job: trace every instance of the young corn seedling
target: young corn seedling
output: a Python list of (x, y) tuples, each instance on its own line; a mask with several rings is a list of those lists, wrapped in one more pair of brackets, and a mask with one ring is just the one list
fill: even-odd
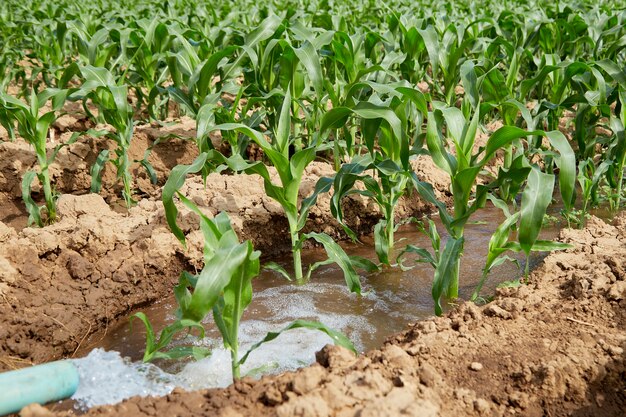
[[(301, 235), (301, 231), (305, 226), (310, 209), (315, 203), (319, 194), (328, 191), (331, 185), (331, 181), (322, 181), (317, 184), (314, 193), (305, 199), (299, 202), (298, 195), (305, 169), (315, 158), (318, 151), (327, 148), (324, 144), (315, 143), (290, 155), (289, 149), (293, 139), (290, 134), (291, 106), (291, 96), (287, 89), (279, 119), (273, 131), (271, 142), (267, 140), (263, 134), (243, 124), (231, 123), (214, 126), (211, 130), (234, 131), (247, 136), (259, 146), (278, 174), (280, 185), (275, 184), (267, 167), (263, 162), (246, 162), (239, 153), (228, 158), (215, 150), (204, 152), (190, 166), (183, 166), (169, 177), (163, 191), (163, 199), (168, 223), (176, 236), (182, 241), (184, 237), (182, 230), (176, 224), (177, 210), (173, 200), (175, 191), (181, 187), (186, 175), (200, 171), (204, 172), (228, 168), (235, 172), (243, 172), (250, 175), (259, 175), (263, 180), (266, 194), (281, 205), (288, 220), (294, 264), (295, 278), (298, 283), (308, 280), (313, 270), (321, 265), (335, 262), (342, 268), (349, 290), (360, 294), (361, 289), (359, 277), (355, 270), (354, 264), (364, 265), (364, 260), (351, 259), (333, 239), (326, 234), (313, 232)], [(302, 244), (308, 239), (312, 239), (324, 246), (329, 257), (328, 261), (311, 265), (305, 277), (301, 259)], [(289, 274), (276, 264), (265, 265), (279, 272), (290, 280)]]
[[(57, 111), (63, 107), (67, 94), (67, 90), (47, 89), (38, 94), (31, 90), (30, 101), (26, 103), (0, 91), (0, 123), (5, 127), (12, 139), (15, 134), (14, 125), (17, 121), (17, 129), (19, 134), (23, 139), (34, 147), (37, 159), (38, 171), (28, 171), (24, 176), (22, 182), (22, 197), (29, 214), (29, 224), (35, 223), (41, 227), (55, 221), (57, 217), (56, 208), (56, 197), (50, 180), (49, 167), (62, 147), (68, 145), (76, 140), (79, 134), (74, 134), (68, 142), (56, 146), (49, 155), (47, 147), (50, 128), (58, 116)], [(42, 208), (37, 205), (32, 197), (31, 185), (35, 177), (40, 181), (43, 190), (45, 205), (45, 216), (42, 216)], [(51, 100), (51, 110), (40, 115), (40, 111), (48, 100)]]
[(227, 85), (233, 76), (233, 72), (241, 66), (247, 56), (252, 67), (257, 68), (259, 64), (259, 53), (260, 43), (270, 38), (276, 31), (282, 22), (281, 18), (275, 15), (270, 15), (256, 28), (246, 35), (242, 45), (228, 45), (218, 50), (203, 60), (198, 54), (197, 50), (182, 33), (177, 34), (176, 41), (180, 44), (179, 51), (167, 55), (167, 65), (174, 85), (168, 87), (164, 90), (188, 113), (197, 118), (201, 107), (206, 104), (215, 105), (219, 99), (221, 93), (226, 92), (227, 87), (232, 89), (228, 92), (238, 93), (232, 90), (233, 85)]
[[(576, 218), (567, 218), (569, 224), (572, 220), (580, 229), (584, 226), (586, 221), (589, 216), (589, 208), (598, 206), (600, 202), (599, 188), (601, 183), (605, 177), (611, 164), (611, 160), (604, 160), (596, 167), (593, 159), (589, 158), (579, 162), (578, 167), (577, 181), (579, 185), (581, 193), (581, 206), (577, 214)], [(573, 212), (572, 217), (577, 213)]]
[(62, 75), (67, 60), (71, 53), (68, 47), (67, 36), (68, 29), (66, 22), (51, 19), (43, 22), (42, 26), (32, 35), (31, 42), (35, 45), (31, 55), (38, 64), (42, 66), (41, 71), (41, 75), (46, 85), (50, 87), (59, 87), (58, 82)]
[(431, 65), (432, 77), (428, 80), (430, 89), (433, 95), (443, 98), (449, 107), (455, 104), (456, 98), (455, 88), (459, 81), (460, 67), (474, 45), (478, 43), (476, 37), (461, 23), (451, 23), (446, 27), (441, 29), (440, 34), (435, 26), (429, 25), (422, 29), (417, 29), (420, 39), (425, 45)]
[[(361, 119), (361, 133), (367, 149), (367, 153), (353, 157), (350, 163), (343, 165), (333, 179), (334, 193), (331, 199), (331, 212), (352, 239), (356, 241), (357, 237), (344, 221), (342, 210), (342, 199), (351, 194), (360, 194), (372, 199), (380, 208), (383, 217), (374, 228), (375, 248), (379, 261), (386, 265), (390, 265), (390, 255), (393, 250), (395, 241), (394, 234), (399, 225), (395, 221), (395, 210), (401, 197), (405, 194), (412, 181), (412, 168), (409, 162), (410, 150), (409, 136), (406, 132), (407, 114), (414, 103), (421, 123), (421, 115), (427, 112), (426, 103), (422, 93), (408, 88), (393, 90), (398, 101), (396, 109), (367, 102), (361, 102), (352, 108), (346, 107), (336, 107), (325, 114), (322, 123), (322, 133), (334, 127), (344, 125), (349, 117), (353, 115)], [(354, 187), (358, 181), (364, 185), (364, 191)], [(403, 102), (397, 97), (410, 98)]]
[(235, 380), (241, 377), (241, 367), (246, 361), (250, 353), (266, 342), (273, 340), (286, 331), (298, 328), (306, 328), (320, 331), (331, 337), (335, 344), (345, 347), (356, 354), (355, 348), (347, 337), (319, 322), (302, 320), (296, 320), (277, 332), (270, 332), (260, 341), (250, 347), (244, 355), (239, 355), (239, 330), (241, 319), (253, 296), (252, 281), (260, 272), (260, 252), (254, 250), (250, 240), (240, 243), (227, 215), (222, 212), (213, 219), (207, 218), (194, 204), (179, 193), (179, 197), (187, 207), (199, 216), (201, 228), (204, 238), (204, 267), (196, 276), (184, 271), (174, 292), (178, 303), (177, 320), (162, 330), (158, 339), (147, 317), (142, 312), (133, 315), (144, 323), (147, 331), (146, 349), (144, 355), (144, 363), (156, 359), (175, 359), (192, 356), (197, 359), (211, 355), (210, 349), (194, 346), (179, 346), (166, 350), (177, 333), (198, 330), (200, 337), (204, 337), (203, 321), (208, 314), (212, 313), (214, 321), (221, 335), (224, 347), (230, 351), (232, 375)]
[(150, 117), (156, 120), (166, 119), (169, 97), (162, 97), (160, 88), (167, 81), (169, 74), (168, 68), (165, 64), (165, 59), (167, 52), (171, 47), (174, 37), (169, 31), (169, 26), (160, 19), (143, 19), (137, 21), (138, 29), (132, 31), (129, 35), (130, 46), (127, 52), (131, 55), (128, 73), (128, 79), (133, 88), (139, 103), (145, 103), (147, 111)]
[[(122, 195), (128, 208), (130, 208), (134, 202), (132, 198), (132, 185), (133, 181), (130, 171), (129, 151), (134, 130), (133, 110), (128, 101), (128, 90), (126, 85), (117, 85), (113, 76), (107, 69), (90, 66), (79, 68), (85, 81), (80, 89), (71, 95), (71, 99), (83, 99), (83, 108), (87, 108), (88, 99), (97, 106), (100, 118), (113, 127), (114, 131), (106, 132), (105, 136), (115, 142), (116, 146), (114, 151), (115, 156), (111, 161), (116, 168), (117, 178), (122, 180), (123, 187)], [(109, 159), (109, 150), (105, 149), (99, 155), (91, 171), (92, 177), (91, 192), (98, 193), (101, 188), (101, 180), (102, 170), (105, 164)], [(93, 118), (97, 118), (90, 113)]]
[[(524, 239), (529, 243), (527, 235), (518, 239), (521, 241), (508, 241), (513, 233), (520, 230), (522, 212), (510, 213), (506, 203), (490, 196), (490, 200), (504, 212), (507, 217), (497, 228), (491, 237), (489, 242), (487, 258), (480, 281), (472, 295), (471, 300), (476, 301), (480, 299), (480, 292), (491, 270), (507, 261), (515, 262), (519, 267), (519, 262), (505, 254), (507, 252), (521, 252), (523, 249), (520, 242)], [(530, 246), (530, 250), (535, 252), (546, 251), (564, 250), (572, 247), (571, 245), (559, 242), (535, 239)], [(521, 204), (533, 204), (527, 199)], [(525, 210), (524, 213), (527, 217), (530, 210)], [(525, 226), (529, 224), (529, 221), (523, 221)], [(527, 258), (526, 263), (528, 269), (529, 261)], [(534, 206), (541, 211), (541, 207)], [(526, 269), (526, 278), (528, 273)], [(533, 182), (532, 185), (537, 184)]]
[[(76, 51), (83, 64), (90, 66), (107, 68), (112, 71), (117, 65), (120, 59), (126, 55), (120, 50), (126, 47), (124, 42), (117, 43), (111, 38), (114, 31), (119, 37), (119, 32), (115, 24), (107, 23), (107, 27), (90, 28), (83, 22), (79, 20), (68, 21), (67, 29), (76, 47)], [(114, 62), (113, 59), (117, 55), (119, 56)]]
[[(531, 135), (546, 135), (557, 150), (561, 151), (557, 160), (561, 167), (560, 184), (564, 201), (573, 201), (575, 174), (575, 162), (571, 148), (561, 132), (526, 131), (512, 126), (504, 126), (492, 134), (484, 148), (474, 149), (475, 138), (479, 121), (479, 111), (477, 107), (471, 120), (467, 120), (459, 109), (442, 107), (428, 114), (426, 140), (429, 153), (436, 165), (447, 173), (450, 179), (453, 202), (452, 212), (449, 212), (443, 203), (436, 200), (433, 193), (422, 186), (415, 184), (421, 196), (438, 208), (443, 223), (450, 235), (437, 266), (444, 269), (440, 272), (436, 271), (433, 287), (433, 294), (437, 314), (441, 314), (440, 297), (445, 294), (448, 298), (458, 298), (460, 262), (463, 251), (464, 231), (467, 223), (474, 212), (484, 206), (489, 190), (497, 186), (497, 180), (487, 185), (477, 185), (477, 179), (482, 169), (496, 156), (496, 152), (518, 140)], [(539, 231), (545, 210), (551, 198), (553, 186), (549, 184), (549, 177), (554, 182), (554, 176), (542, 173), (537, 169), (525, 170), (521, 169), (508, 173), (512, 175), (529, 175), (529, 183), (524, 192), (523, 200), (529, 201), (522, 209), (522, 231), (520, 235), (520, 243), (527, 257)], [(543, 184), (538, 189), (537, 184)]]

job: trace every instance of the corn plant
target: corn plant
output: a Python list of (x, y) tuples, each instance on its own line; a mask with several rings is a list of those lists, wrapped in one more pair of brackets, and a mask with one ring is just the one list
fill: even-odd
[[(181, 187), (186, 175), (197, 172), (207, 167), (211, 170), (228, 168), (236, 172), (243, 172), (250, 175), (259, 175), (263, 180), (266, 194), (282, 206), (288, 221), (294, 265), (295, 279), (298, 283), (310, 278), (312, 271), (324, 263), (314, 263), (304, 276), (301, 258), (302, 244), (308, 239), (313, 239), (324, 247), (332, 263), (336, 262), (341, 268), (350, 291), (360, 293), (361, 287), (359, 278), (354, 265), (364, 265), (364, 260), (351, 259), (327, 234), (312, 232), (301, 235), (301, 231), (305, 226), (310, 209), (316, 202), (319, 194), (330, 190), (331, 182), (327, 180), (318, 183), (312, 195), (299, 202), (298, 196), (305, 169), (315, 158), (318, 151), (325, 148), (325, 144), (315, 144), (291, 154), (289, 149), (294, 137), (290, 136), (291, 100), (289, 90), (287, 90), (279, 119), (273, 133), (272, 142), (268, 141), (263, 134), (243, 124), (231, 123), (214, 126), (211, 130), (234, 131), (247, 136), (260, 147), (278, 173), (280, 185), (273, 184), (271, 174), (263, 162), (246, 162), (239, 153), (228, 158), (215, 150), (203, 153), (189, 166), (182, 166), (171, 175), (163, 190), (163, 199), (168, 223), (176, 236), (182, 241), (184, 237), (182, 230), (176, 224), (177, 209), (173, 201), (174, 191)], [(289, 274), (275, 263), (266, 265), (279, 272), (289, 279)]]
[[(389, 258), (395, 243), (394, 234), (399, 225), (395, 221), (395, 210), (400, 198), (406, 193), (411, 183), (412, 168), (409, 163), (410, 149), (410, 138), (406, 133), (408, 120), (407, 113), (413, 103), (417, 104), (415, 110), (419, 116), (412, 115), (421, 123), (422, 115), (427, 112), (425, 99), (420, 92), (403, 87), (391, 91), (404, 98), (411, 97), (416, 100), (398, 101), (397, 109), (362, 101), (352, 108), (346, 107), (336, 107), (325, 114), (322, 123), (322, 133), (338, 125), (344, 125), (349, 116), (354, 115), (361, 119), (362, 138), (366, 145), (367, 153), (353, 157), (349, 163), (343, 165), (333, 179), (334, 192), (331, 201), (331, 212), (346, 232), (355, 241), (357, 237), (344, 221), (341, 204), (343, 198), (350, 194), (357, 193), (372, 199), (381, 210), (382, 218), (374, 228), (375, 248), (379, 261), (387, 265), (391, 264)], [(354, 188), (357, 181), (362, 183), (365, 189)]]
[(33, 59), (35, 65), (41, 65), (40, 73), (46, 85), (50, 87), (60, 87), (58, 84), (64, 70), (67, 60), (71, 54), (67, 40), (68, 29), (66, 21), (57, 21), (50, 19), (44, 21), (42, 25), (36, 29), (36, 32), (32, 35), (31, 40), (34, 46), (32, 53), (30, 55)]
[(456, 99), (455, 88), (460, 80), (460, 73), (459, 68), (468, 55), (467, 51), (473, 48), (478, 42), (471, 30), (471, 26), (466, 27), (461, 23), (451, 23), (441, 30), (441, 36), (435, 26), (429, 25), (422, 29), (418, 27), (417, 32), (427, 51), (432, 71), (432, 76), (428, 81), (432, 92), (445, 100), (448, 105), (453, 105)]
[(319, 322), (302, 320), (296, 320), (277, 332), (270, 332), (259, 342), (251, 346), (244, 355), (239, 355), (239, 330), (241, 319), (253, 296), (252, 281), (258, 274), (260, 269), (260, 252), (254, 250), (250, 240), (240, 243), (227, 215), (222, 212), (212, 220), (208, 218), (190, 201), (178, 192), (179, 197), (187, 207), (199, 216), (204, 240), (204, 267), (196, 276), (186, 272), (181, 274), (178, 286), (174, 290), (178, 305), (176, 314), (177, 320), (162, 330), (158, 338), (145, 314), (139, 312), (133, 316), (143, 322), (147, 330), (147, 340), (143, 361), (147, 362), (156, 359), (175, 359), (192, 356), (197, 359), (210, 355), (210, 350), (195, 346), (180, 346), (166, 350), (178, 333), (197, 330), (202, 338), (205, 332), (202, 322), (208, 314), (212, 313), (214, 321), (222, 337), (224, 347), (230, 351), (232, 375), (234, 379), (239, 379), (241, 375), (240, 367), (244, 364), (250, 353), (265, 343), (274, 339), (284, 332), (292, 329), (301, 328), (315, 329), (329, 335), (334, 343), (350, 350), (356, 354), (355, 348), (347, 337)]
[[(166, 93), (177, 102), (184, 111), (192, 117), (196, 117), (201, 107), (206, 104), (216, 104), (220, 96), (221, 87), (227, 80), (225, 71), (233, 65), (226, 68), (224, 64), (219, 64), (223, 59), (231, 57), (238, 48), (231, 46), (215, 53), (202, 62), (187, 40), (178, 38), (185, 46), (176, 54), (167, 54), (168, 69), (174, 83), (166, 88), (160, 88), (159, 91)], [(214, 83), (216, 75), (219, 75), (219, 82)]]
[[(560, 154), (557, 159), (561, 167), (560, 184), (564, 202), (571, 202), (573, 198), (575, 179), (575, 162), (571, 148), (563, 135), (559, 132), (526, 131), (512, 126), (504, 126), (491, 135), (484, 148), (474, 149), (475, 138), (479, 123), (479, 108), (476, 109), (471, 120), (467, 120), (459, 109), (444, 107), (428, 113), (426, 140), (429, 153), (436, 165), (447, 173), (450, 178), (453, 201), (452, 212), (448, 211), (445, 205), (435, 199), (432, 193), (422, 187), (417, 188), (423, 198), (437, 206), (441, 219), (450, 236), (442, 253), (442, 260), (436, 264), (445, 270), (436, 273), (433, 285), (433, 296), (435, 300), (437, 315), (442, 313), (439, 298), (445, 293), (448, 298), (458, 298), (460, 262), (463, 251), (463, 243), (464, 229), (472, 214), (484, 206), (489, 190), (497, 186), (497, 180), (487, 185), (477, 185), (478, 176), (483, 168), (496, 156), (496, 152), (517, 140), (530, 135), (546, 135)], [(546, 197), (550, 202), (553, 187), (550, 183), (549, 177), (554, 183), (554, 176), (541, 173), (537, 169), (525, 170), (521, 169), (509, 173), (513, 175), (529, 175), (528, 184), (524, 192), (523, 200), (528, 200), (527, 204), (522, 203), (522, 222), (520, 238), (522, 248), (528, 256), (533, 243), (537, 236), (547, 206)], [(475, 188), (475, 193), (472, 200), (472, 192)], [(447, 256), (453, 257), (450, 261)]]
[(174, 37), (169, 31), (169, 25), (157, 19), (141, 20), (137, 22), (139, 29), (132, 31), (129, 35), (130, 46), (127, 52), (131, 55), (128, 73), (128, 80), (133, 87), (139, 102), (145, 102), (148, 114), (155, 119), (167, 117), (167, 106), (168, 100), (161, 97), (161, 86), (168, 80), (169, 70), (166, 64), (166, 55)]
[(608, 182), (611, 189), (611, 194), (609, 198), (610, 206), (612, 211), (617, 211), (621, 206), (622, 201), (624, 198), (624, 188), (623, 184), (624, 174), (624, 170), (626, 167), (626, 135), (624, 127), (626, 123), (626, 91), (623, 90), (619, 92), (620, 112), (618, 117), (611, 115), (610, 120), (610, 126), (613, 132), (614, 138), (609, 147), (606, 158), (612, 162), (608, 165), (607, 176)]
[[(490, 200), (505, 213), (506, 218), (497, 228), (491, 237), (488, 246), (488, 252), (481, 278), (471, 297), (472, 302), (480, 299), (480, 292), (491, 270), (507, 261), (515, 263), (519, 266), (517, 259), (512, 258), (505, 253), (510, 252), (518, 253), (523, 250), (521, 243), (522, 238), (527, 240), (528, 236), (518, 239), (521, 241), (510, 241), (511, 235), (520, 230), (521, 211), (511, 214), (508, 209), (506, 203), (490, 196)], [(535, 239), (530, 246), (529, 252), (533, 251), (536, 252), (562, 250), (574, 247), (572, 245), (553, 241)], [(526, 264), (526, 278), (528, 275), (528, 271), (529, 261), (527, 257)], [(525, 226), (529, 222), (525, 222)]]
[[(22, 196), (29, 214), (29, 224), (35, 223), (41, 227), (56, 220), (57, 216), (55, 203), (56, 197), (50, 180), (49, 167), (54, 160), (60, 148), (77, 140), (78, 134), (73, 135), (67, 143), (57, 145), (49, 155), (48, 148), (48, 139), (51, 124), (58, 118), (58, 110), (62, 108), (67, 95), (67, 90), (47, 89), (38, 94), (31, 90), (30, 101), (26, 103), (0, 91), (0, 122), (7, 130), (10, 136), (14, 138), (15, 132), (14, 124), (17, 122), (18, 133), (23, 139), (34, 147), (37, 159), (38, 169), (34, 171), (28, 171), (24, 176), (22, 182)], [(42, 214), (42, 208), (36, 204), (32, 197), (31, 185), (35, 177), (40, 181), (43, 190), (45, 205), (45, 218)], [(52, 109), (40, 115), (40, 110), (49, 99), (52, 104)]]
[[(107, 25), (107, 27), (91, 27), (83, 21), (77, 20), (68, 22), (67, 30), (69, 35), (73, 38), (77, 46), (76, 51), (80, 59), (84, 65), (105, 68), (112, 70), (119, 64), (119, 60), (124, 57), (124, 53), (120, 50), (126, 46), (124, 42), (117, 43), (111, 39), (111, 33), (118, 30), (115, 27)], [(117, 58), (114, 62), (113, 59), (117, 54)]]
[[(111, 161), (116, 168), (117, 178), (122, 180), (123, 187), (122, 194), (127, 207), (131, 207), (134, 202), (132, 198), (132, 185), (133, 181), (130, 171), (129, 151), (134, 129), (133, 110), (128, 100), (128, 89), (126, 85), (117, 85), (113, 75), (107, 69), (90, 66), (79, 68), (85, 81), (80, 89), (71, 94), (73, 100), (79, 99), (83, 101), (83, 106), (96, 121), (100, 118), (113, 127), (113, 131), (105, 131), (105, 136), (115, 142), (116, 146), (114, 151), (115, 156)], [(97, 194), (100, 190), (102, 170), (105, 163), (110, 159), (109, 150), (105, 149), (99, 154), (91, 172), (92, 176), (91, 191)], [(87, 103), (88, 99), (97, 106), (99, 114), (95, 116), (87, 110)]]

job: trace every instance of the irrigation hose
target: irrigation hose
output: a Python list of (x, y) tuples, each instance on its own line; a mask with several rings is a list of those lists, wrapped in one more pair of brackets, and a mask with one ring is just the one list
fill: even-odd
[(61, 400), (70, 397), (76, 392), (79, 382), (79, 375), (77, 369), (70, 361), (64, 360), (8, 372), (0, 373), (0, 416), (18, 412), (24, 407), (32, 403), (45, 404), (49, 402)]

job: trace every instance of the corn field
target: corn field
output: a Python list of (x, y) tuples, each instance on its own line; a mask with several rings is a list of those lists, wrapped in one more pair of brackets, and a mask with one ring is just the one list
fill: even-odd
[[(626, 135), (626, 2), (582, 1), (528, 2), (487, 0), (442, 2), (317, 0), (254, 2), (248, 0), (204, 2), (196, 0), (138, 1), (123, 5), (113, 0), (7, 0), (0, 7), (0, 142), (28, 142), (36, 154), (36, 166), (21, 177), (21, 198), (30, 226), (46, 228), (58, 221), (56, 204), (60, 195), (48, 170), (61, 150), (87, 140), (105, 144), (90, 168), (91, 193), (101, 193), (104, 168), (113, 169), (124, 205), (128, 211), (143, 198), (130, 167), (139, 166), (158, 187), (166, 224), (182, 246), (188, 242), (179, 212), (192, 213), (198, 220), (204, 237), (203, 268), (182, 274), (174, 292), (178, 305), (177, 320), (157, 334), (143, 312), (134, 314), (148, 329), (144, 361), (210, 356), (210, 350), (168, 345), (185, 331), (204, 336), (204, 318), (211, 314), (232, 357), (232, 374), (236, 380), (250, 352), (281, 333), (271, 333), (242, 356), (239, 352), (239, 323), (252, 298), (252, 281), (263, 268), (299, 285), (315, 280), (317, 268), (334, 263), (341, 269), (348, 290), (360, 298), (367, 275), (407, 267), (408, 257), (431, 266), (434, 311), (438, 316), (459, 297), (467, 226), (486, 205), (500, 209), (505, 219), (492, 234), (480, 281), (471, 300), (483, 303), (482, 285), (492, 270), (518, 252), (524, 255), (522, 285), (529, 276), (530, 253), (570, 249), (573, 245), (539, 238), (551, 206), (559, 204), (561, 220), (573, 228), (584, 228), (592, 208), (603, 207), (617, 215), (625, 202)], [(208, 181), (215, 174), (260, 177), (266, 195), (278, 204), (286, 221), (292, 266), (286, 267), (262, 258), (249, 241), (241, 243), (226, 213), (210, 217), (180, 190), (193, 176)], [(175, 125), (183, 117), (195, 122), (195, 136), (187, 139), (198, 151), (192, 164), (180, 164), (160, 183), (148, 157), (152, 148), (142, 149), (144, 159), (133, 159), (129, 154), (138, 127)], [(330, 234), (304, 231), (312, 209), (323, 194), (330, 197), (330, 211), (346, 241), (362, 239), (345, 211), (348, 197), (358, 195), (377, 207), (378, 221), (372, 230), (375, 250), (371, 258), (350, 256)], [(59, 142), (52, 126), (72, 108), (89, 121)], [(308, 167), (321, 160), (332, 166), (333, 175), (321, 177), (307, 196), (300, 196)], [(281, 331), (302, 327), (323, 331), (339, 345), (355, 350), (347, 337), (318, 322), (297, 320)], [(404, 218), (396, 212), (400, 201), (414, 197), (428, 205), (430, 213), (420, 218)], [(444, 197), (414, 166), (425, 159), (449, 184)], [(397, 229), (409, 223), (432, 243), (425, 248), (396, 238)], [(308, 265), (302, 261), (302, 249), (311, 245), (324, 248), (328, 259)], [(159, 142), (182, 137), (163, 134)]]

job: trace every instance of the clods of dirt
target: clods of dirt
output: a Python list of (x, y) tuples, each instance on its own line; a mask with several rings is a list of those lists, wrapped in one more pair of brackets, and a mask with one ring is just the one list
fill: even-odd
[(0, 222), (0, 263), (3, 267), (0, 276), (0, 370), (18, 367), (24, 362), (40, 362), (72, 355), (88, 335), (98, 329), (105, 328), (108, 321), (134, 308), (156, 300), (170, 293), (179, 273), (188, 266), (178, 252), (180, 245), (166, 227), (154, 219), (159, 215), (154, 202), (145, 201), (125, 215), (113, 212), (99, 195), (90, 194), (82, 196), (63, 195), (58, 202), (59, 222), (42, 229), (28, 227), (20, 233)]

